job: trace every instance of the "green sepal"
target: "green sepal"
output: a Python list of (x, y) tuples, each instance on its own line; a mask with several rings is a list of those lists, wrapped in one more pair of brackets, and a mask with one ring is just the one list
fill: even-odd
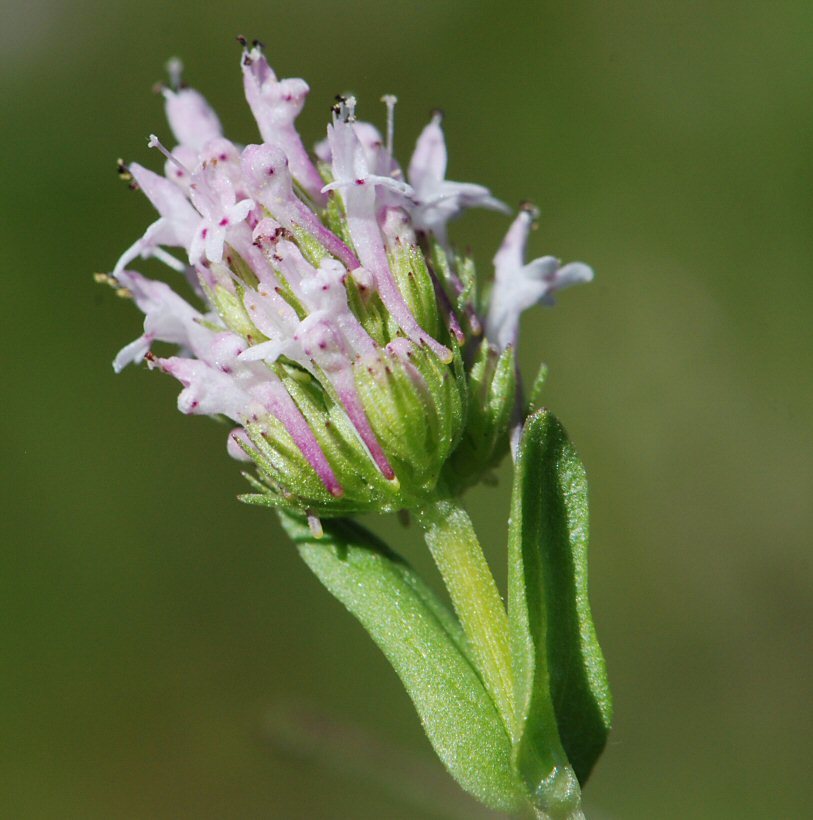
[(430, 350), (411, 345), (405, 363), (395, 356), (359, 360), (354, 367), (356, 386), (372, 427), (400, 479), (403, 496), (413, 500), (425, 500), (432, 495), (443, 465), (459, 439), (463, 418), (465, 396), (460, 393), (460, 383), (454, 368), (441, 363)]
[(303, 185), (294, 177), (292, 177), (292, 185), (294, 192), (298, 198), (304, 202), (311, 211), (317, 212), (318, 210), (317, 204)]
[(383, 354), (359, 359), (353, 365), (357, 392), (376, 438), (380, 442), (397, 477), (387, 479), (372, 458), (329, 379), (316, 377), (283, 357), (270, 365), (299, 409), (340, 483), (343, 493), (340, 498), (331, 495), (281, 423), (273, 416), (245, 427), (254, 446), (244, 448), (258, 468), (262, 492), (241, 497), (246, 503), (279, 506), (327, 517), (369, 512), (390, 512), (422, 505), (435, 496), (442, 467), (459, 439), (465, 411), (463, 364), (458, 350), (452, 367), (442, 364), (431, 351), (411, 344), (405, 358)]
[(285, 504), (303, 509), (331, 504), (334, 499), (292, 438), (282, 422), (270, 415), (260, 423), (249, 423), (244, 427), (252, 445), (247, 447), (238, 439), (238, 443), (253, 460), (269, 493), (282, 498)]
[(477, 315), (478, 295), (476, 271), (473, 259), (469, 256), (448, 251), (432, 236), (428, 246), (431, 262), (439, 283), (459, 315), (459, 319), (467, 324), (469, 332), (475, 338), (482, 334), (482, 329)]
[(465, 639), (457, 620), (401, 558), (358, 524), (343, 519), (325, 522), (323, 538), (316, 540), (305, 522), (292, 516), (281, 513), (282, 524), (296, 544), (302, 558), (327, 589), (355, 616), (386, 656), (412, 700), (428, 738), (440, 759), (462, 788), (494, 810), (519, 811), (527, 800), (511, 766), (511, 741), (495, 707), (469, 659)]
[[(294, 292), (284, 272), (274, 265), (274, 272), (278, 281), (275, 289), (279, 295), (283, 298), (294, 311), (300, 321), (304, 320), (307, 316), (308, 312)], [(257, 289), (262, 292), (262, 288)]]
[(299, 249), (306, 260), (314, 267), (318, 268), (322, 261), (329, 256), (328, 252), (317, 238), (299, 225), (293, 223), (292, 231)]
[(385, 231), (388, 241), (388, 257), (391, 269), (403, 297), (413, 315), (424, 331), (434, 338), (438, 338), (441, 325), (435, 289), (424, 255), (409, 224), (408, 218), (399, 211), (391, 211), (388, 218), (393, 226), (391, 230)]
[(225, 249), (225, 259), (227, 266), (245, 286), (256, 289), (259, 283), (258, 279), (252, 268), (232, 246), (227, 245)]
[[(332, 166), (330, 162), (326, 162), (322, 160), (316, 159), (315, 163), (318, 172), (326, 185), (332, 183), (334, 179), (332, 171)], [(330, 192), (329, 191), (328, 199), (330, 199)]]
[(526, 417), (534, 413), (543, 407), (542, 400), (543, 389), (546, 385), (549, 371), (548, 367), (545, 363), (541, 363), (534, 381), (528, 394), (529, 397), (526, 405), (525, 416)]
[(341, 484), (343, 495), (337, 498), (331, 494), (280, 421), (270, 414), (257, 423), (249, 423), (245, 427), (252, 446), (237, 441), (257, 466), (260, 482), (251, 482), (258, 493), (244, 495), (239, 498), (246, 503), (297, 510), (327, 517), (345, 515), (373, 510), (394, 511), (405, 506), (398, 479), (387, 480), (377, 468), (341, 405), (334, 400), (312, 376), (297, 366), (280, 359), (271, 366), (302, 413)]
[(548, 410), (539, 410), (526, 420), (517, 455), (509, 537), (509, 617), (515, 685), (515, 707), (518, 718), (515, 745), (515, 763), (532, 791), (551, 779), (551, 773), (566, 765), (568, 759), (580, 783), (584, 783), (606, 743), (613, 713), (604, 660), (596, 636), (589, 605), (587, 583), (588, 510), (586, 473), (562, 426)]
[(385, 309), (378, 293), (367, 290), (363, 292), (351, 274), (346, 280), (349, 307), (367, 332), (379, 345), (384, 346), (390, 341), (397, 331), (397, 327), (389, 314)]
[(484, 340), (478, 350), (468, 378), (468, 411), (466, 423), (460, 446), (455, 450), (447, 467), (448, 479), (453, 486), (464, 488), (480, 480), (483, 473), (497, 466), (508, 451), (509, 430), (516, 402), (516, 373), (514, 351), (510, 348), (500, 352)]
[(463, 287), (459, 296), (460, 306), (467, 305), (465, 304), (476, 306), (478, 302), (477, 277), (475, 264), (473, 258), (469, 255), (459, 255), (457, 258), (457, 264), (458, 274)]
[(248, 315), (240, 295), (218, 284), (213, 287), (201, 278), (201, 286), (223, 322), (230, 330), (246, 339), (251, 339), (253, 344), (267, 340), (265, 336), (258, 330)]
[(404, 506), (398, 479), (389, 480), (384, 477), (373, 461), (342, 406), (331, 398), (320, 384), (298, 368), (278, 362), (275, 368), (287, 390), (302, 413), (345, 491), (339, 500), (331, 496), (324, 501), (314, 497), (298, 506), (302, 509), (309, 509), (320, 515), (330, 516), (345, 515), (353, 512), (394, 511)]

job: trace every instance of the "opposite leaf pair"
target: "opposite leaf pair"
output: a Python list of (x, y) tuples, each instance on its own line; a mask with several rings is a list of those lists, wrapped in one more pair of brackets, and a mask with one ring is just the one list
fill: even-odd
[[(527, 419), (517, 454), (508, 547), (509, 573), (508, 613), (489, 613), (494, 641), (510, 644), (510, 667), (502, 670), (504, 683), (490, 686), (477, 633), (473, 637), (405, 562), (358, 524), (345, 520), (326, 521), (324, 538), (315, 541), (307, 525), (289, 515), (282, 519), (305, 561), (325, 586), (358, 619), (389, 660), (412, 699), (428, 737), (441, 760), (463, 788), (492, 808), (515, 812), (532, 809), (543, 817), (580, 817), (580, 789), (606, 743), (612, 709), (604, 662), (595, 634), (587, 594), (587, 486), (583, 468), (560, 423), (546, 410), (539, 410)], [(437, 502), (441, 514), (428, 512), (427, 539), (442, 538), (443, 521), (450, 522), (447, 530), (459, 529), (463, 510), (450, 501)]]

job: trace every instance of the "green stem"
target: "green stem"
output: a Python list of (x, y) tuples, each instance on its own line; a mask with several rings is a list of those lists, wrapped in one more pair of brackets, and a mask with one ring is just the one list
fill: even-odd
[(416, 516), (424, 530), (427, 544), (449, 592), (452, 603), (468, 640), (475, 663), (485, 686), (499, 711), (510, 737), (514, 736), (513, 680), (509, 644), (508, 622), (506, 610), (469, 517), (465, 510), (454, 501), (441, 500), (417, 509)]

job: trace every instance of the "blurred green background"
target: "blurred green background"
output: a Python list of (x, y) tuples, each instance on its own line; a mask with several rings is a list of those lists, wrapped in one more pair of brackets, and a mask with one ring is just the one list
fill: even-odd
[[(166, 133), (160, 99), (149, 92), (170, 55), (184, 58), (188, 81), (205, 92), (237, 142), (257, 139), (242, 96), (235, 34), (261, 38), (282, 76), (304, 76), (313, 90), (300, 124), (310, 143), (322, 135), (333, 94), (353, 89), (365, 118), (383, 118), (380, 95), (398, 93), (396, 145), (404, 161), (431, 107), (445, 108), (451, 178), (484, 183), (507, 202), (535, 198), (544, 214), (531, 251), (588, 260), (598, 272), (595, 284), (564, 294), (558, 309), (529, 314), (521, 351), (528, 369), (542, 356), (552, 367), (546, 401), (565, 422), (587, 465), (592, 491), (591, 596), (616, 695), (616, 730), (585, 796), (591, 818), (798, 818), (810, 816), (811, 696), (811, 531), (813, 371), (813, 5), (809, 2), (473, 2), (159, 2), (155, 0), (4, 0), (0, 28), (0, 239), (3, 249), (3, 457), (0, 577), (0, 814), (16, 818), (458, 818), (482, 816), (439, 770), (400, 684), (364, 633), (311, 577), (268, 512), (244, 507), (233, 499), (245, 486), (224, 448), (224, 427), (175, 412), (176, 383), (135, 368), (115, 378), (109, 365), (116, 350), (139, 333), (139, 315), (90, 278), (109, 268), (152, 218), (149, 204), (115, 179), (117, 156), (160, 166), (145, 136)], [(498, 489), (473, 492), (469, 499), (495, 571), (502, 580), (508, 469)], [(455, 226), (454, 239), (474, 246), (483, 272), (508, 222), (496, 214), (473, 214)], [(435, 577), (417, 533), (386, 519), (374, 525), (431, 577)]]

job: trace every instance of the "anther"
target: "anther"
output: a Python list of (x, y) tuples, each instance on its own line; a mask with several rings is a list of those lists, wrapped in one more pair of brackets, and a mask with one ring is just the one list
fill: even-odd
[(94, 273), (93, 276), (95, 282), (109, 286), (114, 290), (116, 296), (120, 298), (130, 299), (133, 298), (132, 292), (127, 288), (122, 287), (118, 281), (111, 275), (107, 273)]
[(347, 123), (355, 122), (355, 113), (356, 99), (353, 95), (346, 96), (337, 94), (335, 98), (336, 102), (332, 107), (333, 114), (340, 120)]
[(520, 211), (528, 214), (533, 221), (539, 220), (540, 210), (535, 204), (529, 201), (521, 201), (519, 204), (519, 209)]
[(332, 114), (338, 118), (341, 113), (345, 100), (344, 96), (340, 94), (336, 94), (334, 98), (334, 102), (331, 107)]
[(126, 182), (130, 182), (134, 179), (123, 159), (119, 158), (117, 161), (117, 172), (120, 179)]

